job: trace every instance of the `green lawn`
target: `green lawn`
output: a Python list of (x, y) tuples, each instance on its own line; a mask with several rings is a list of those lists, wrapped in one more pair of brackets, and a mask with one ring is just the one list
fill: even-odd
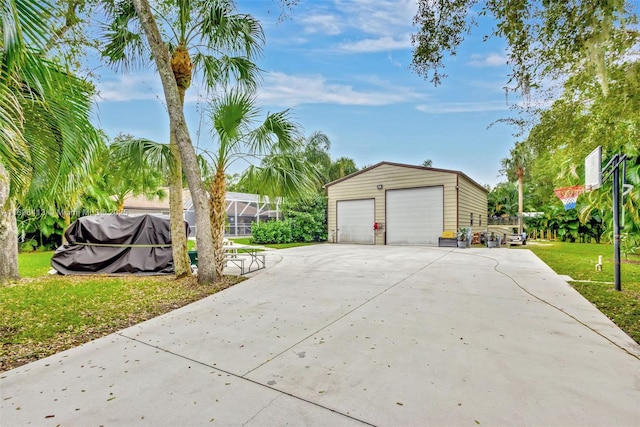
[(24, 253), (19, 255), (19, 269), (23, 279), (0, 286), (0, 299), (2, 306), (0, 313), (0, 372), (50, 355), (159, 315), (198, 300), (244, 280), (244, 277), (228, 276), (215, 285), (199, 285), (194, 278), (176, 279), (172, 276), (123, 276), (119, 277), (99, 276), (66, 276), (45, 274), (50, 268), (49, 263), (52, 252)]
[[(314, 244), (325, 243), (323, 242), (294, 242), (292, 243), (270, 244), (259, 245), (266, 247), (276, 249), (283, 249), (301, 246), (314, 245)], [(238, 244), (254, 245), (253, 244), (250, 237), (243, 238), (231, 238), (232, 241)]]
[(50, 261), (54, 251), (47, 251), (45, 252), (41, 252), (21, 253), (19, 256), (19, 272), (21, 276), (25, 278), (32, 277), (38, 277), (44, 275), (52, 268), (50, 265)]
[[(574, 281), (569, 283), (637, 342), (640, 343), (640, 257), (635, 255), (621, 261), (621, 285), (622, 291), (616, 291), (613, 284), (614, 278), (613, 246), (609, 244), (590, 244), (555, 242), (531, 242), (531, 244), (517, 248), (529, 249), (559, 274), (570, 276)], [(602, 271), (596, 271), (595, 266), (600, 254), (603, 258), (603, 266)]]

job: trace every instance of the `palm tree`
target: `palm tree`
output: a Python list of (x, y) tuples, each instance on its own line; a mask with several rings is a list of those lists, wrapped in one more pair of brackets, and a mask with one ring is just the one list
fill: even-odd
[[(107, 42), (104, 49), (104, 55), (111, 63), (128, 65), (132, 60), (144, 60), (145, 48), (141, 35), (144, 31), (163, 83), (170, 119), (170, 145), (175, 164), (169, 179), (171, 220), (174, 263), (177, 275), (190, 274), (186, 240), (183, 232), (182, 203), (182, 175), (180, 171), (184, 169), (194, 203), (199, 244), (204, 256), (200, 257), (199, 280), (203, 282), (215, 280), (213, 265), (209, 265), (209, 255), (204, 253), (210, 245), (209, 228), (204, 222), (208, 221), (207, 202), (200, 180), (200, 173), (195, 155), (184, 119), (184, 103), (186, 91), (190, 87), (194, 71), (200, 71), (207, 88), (212, 88), (233, 78), (250, 89), (256, 86), (258, 69), (251, 60), (260, 52), (264, 39), (262, 29), (257, 21), (248, 15), (235, 13), (233, 1), (227, 0), (206, 0), (166, 2), (164, 10), (159, 8), (153, 13), (147, 0), (135, 1), (126, 0), (112, 2), (106, 10), (113, 19), (107, 31)], [(156, 16), (164, 23), (168, 34), (162, 35), (157, 25)]]
[(105, 179), (104, 185), (115, 200), (117, 213), (121, 214), (124, 210), (124, 204), (127, 197), (143, 195), (149, 199), (157, 198), (161, 200), (167, 196), (164, 186), (170, 168), (175, 166), (172, 162), (173, 157), (168, 145), (158, 143), (144, 139), (137, 139), (130, 135), (120, 135), (115, 138), (113, 143), (105, 150), (103, 175)]
[(330, 169), (329, 176), (329, 181), (334, 181), (341, 178), (356, 172), (359, 170), (356, 165), (353, 159), (345, 157), (341, 157), (332, 162)]
[(531, 160), (532, 156), (530, 148), (526, 144), (525, 142), (517, 142), (510, 152), (510, 157), (506, 158), (502, 160), (502, 167), (508, 178), (512, 180), (514, 176), (518, 183), (518, 233), (523, 234), (523, 222), (522, 224), (524, 198), (523, 197), (523, 182), (525, 174), (525, 167)]
[(316, 187), (318, 192), (322, 192), (323, 186), (330, 181), (329, 176), (332, 161), (329, 152), (331, 143), (327, 135), (320, 131), (315, 131), (305, 140), (304, 154), (305, 160), (309, 163), (317, 166), (318, 170), (320, 171)]
[(51, 199), (62, 192), (73, 192), (77, 190), (77, 182), (69, 177), (87, 173), (95, 150), (99, 143), (98, 134), (89, 121), (92, 88), (88, 83), (72, 75), (59, 65), (46, 59), (42, 51), (48, 40), (53, 37), (51, 24), (48, 19), (56, 6), (43, 1), (23, 0), (2, 2), (0, 28), (3, 38), (0, 44), (0, 251), (4, 254), (0, 259), (0, 280), (18, 276), (17, 261), (17, 236), (15, 204), (30, 189), (39, 186), (42, 196)]
[(224, 265), (224, 256), (222, 249), (226, 216), (226, 171), (233, 162), (239, 159), (250, 160), (262, 158), (260, 166), (251, 165), (242, 177), (242, 185), (251, 191), (274, 198), (278, 196), (296, 196), (312, 193), (315, 187), (314, 181), (317, 171), (304, 161), (302, 154), (303, 139), (299, 137), (298, 127), (291, 121), (289, 111), (268, 114), (264, 122), (252, 129), (252, 125), (259, 113), (256, 103), (255, 97), (245, 91), (234, 89), (225, 93), (213, 101), (211, 111), (212, 133), (218, 144), (217, 150), (209, 154), (212, 160), (215, 173), (209, 188), (211, 209), (211, 224), (214, 242), (214, 250), (217, 273), (221, 275)]

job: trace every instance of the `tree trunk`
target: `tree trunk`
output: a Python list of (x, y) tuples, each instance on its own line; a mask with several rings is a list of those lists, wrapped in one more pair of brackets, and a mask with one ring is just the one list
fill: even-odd
[(198, 283), (214, 283), (216, 278), (213, 243), (210, 220), (208, 200), (202, 185), (200, 170), (187, 127), (175, 79), (171, 67), (169, 55), (161, 36), (147, 0), (133, 0), (134, 6), (139, 17), (151, 48), (162, 83), (170, 119), (171, 132), (178, 146), (185, 173), (193, 201), (197, 227), (198, 257)]
[(67, 244), (68, 242), (66, 238), (66, 231), (69, 227), (71, 223), (71, 215), (70, 210), (66, 209), (68, 210), (64, 210), (63, 218), (64, 222), (64, 229), (62, 234), (61, 243), (63, 245)]
[[(173, 163), (173, 167), (170, 169), (169, 186), (170, 218), (172, 242), (172, 252), (173, 256), (175, 273), (177, 277), (191, 276), (190, 261), (188, 255), (187, 237), (185, 233), (183, 207), (182, 188), (182, 176), (183, 170), (180, 152), (173, 129), (170, 133), (170, 149)], [(184, 111), (184, 100), (186, 88), (180, 85), (177, 81), (181, 109)], [(175, 77), (175, 70), (173, 70), (174, 75)]]
[(17, 257), (18, 253), (17, 227), (15, 207), (14, 201), (9, 197), (10, 185), (10, 180), (7, 171), (0, 162), (0, 251), (3, 255), (0, 259), (0, 284), (7, 280), (19, 278), (18, 265), (18, 261)]
[[(176, 143), (171, 142), (170, 146), (175, 167), (170, 168), (169, 177), (169, 192), (170, 220), (173, 258), (175, 275), (181, 277), (191, 274), (190, 264), (187, 249), (187, 240), (185, 232), (182, 191), (182, 165), (178, 147)], [(172, 142), (175, 139), (171, 138)]]
[(211, 187), (209, 200), (210, 206), (211, 224), (214, 248), (216, 272), (218, 275), (222, 275), (224, 267), (224, 258), (223, 245), (226, 215), (226, 182), (224, 170), (219, 164)]

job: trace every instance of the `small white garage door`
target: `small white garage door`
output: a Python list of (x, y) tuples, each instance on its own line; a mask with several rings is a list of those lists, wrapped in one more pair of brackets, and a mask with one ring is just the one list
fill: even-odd
[(444, 224), (443, 199), (443, 187), (442, 186), (410, 189), (388, 190), (386, 194), (386, 216), (387, 228), (386, 243), (392, 245), (438, 245), (438, 238), (442, 235)]
[(363, 199), (359, 200), (337, 201), (337, 227), (338, 243), (347, 243), (374, 244), (374, 232), (373, 228), (374, 218), (374, 199)]

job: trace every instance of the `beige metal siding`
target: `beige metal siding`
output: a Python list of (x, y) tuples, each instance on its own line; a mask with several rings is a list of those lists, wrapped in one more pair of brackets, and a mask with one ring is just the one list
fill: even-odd
[[(459, 176), (459, 198), (458, 219), (459, 227), (466, 227), (471, 226), (474, 232), (482, 231), (486, 229), (487, 225), (488, 200), (486, 191), (482, 189), (463, 176)], [(471, 224), (471, 215), (473, 212), (473, 224)]]

